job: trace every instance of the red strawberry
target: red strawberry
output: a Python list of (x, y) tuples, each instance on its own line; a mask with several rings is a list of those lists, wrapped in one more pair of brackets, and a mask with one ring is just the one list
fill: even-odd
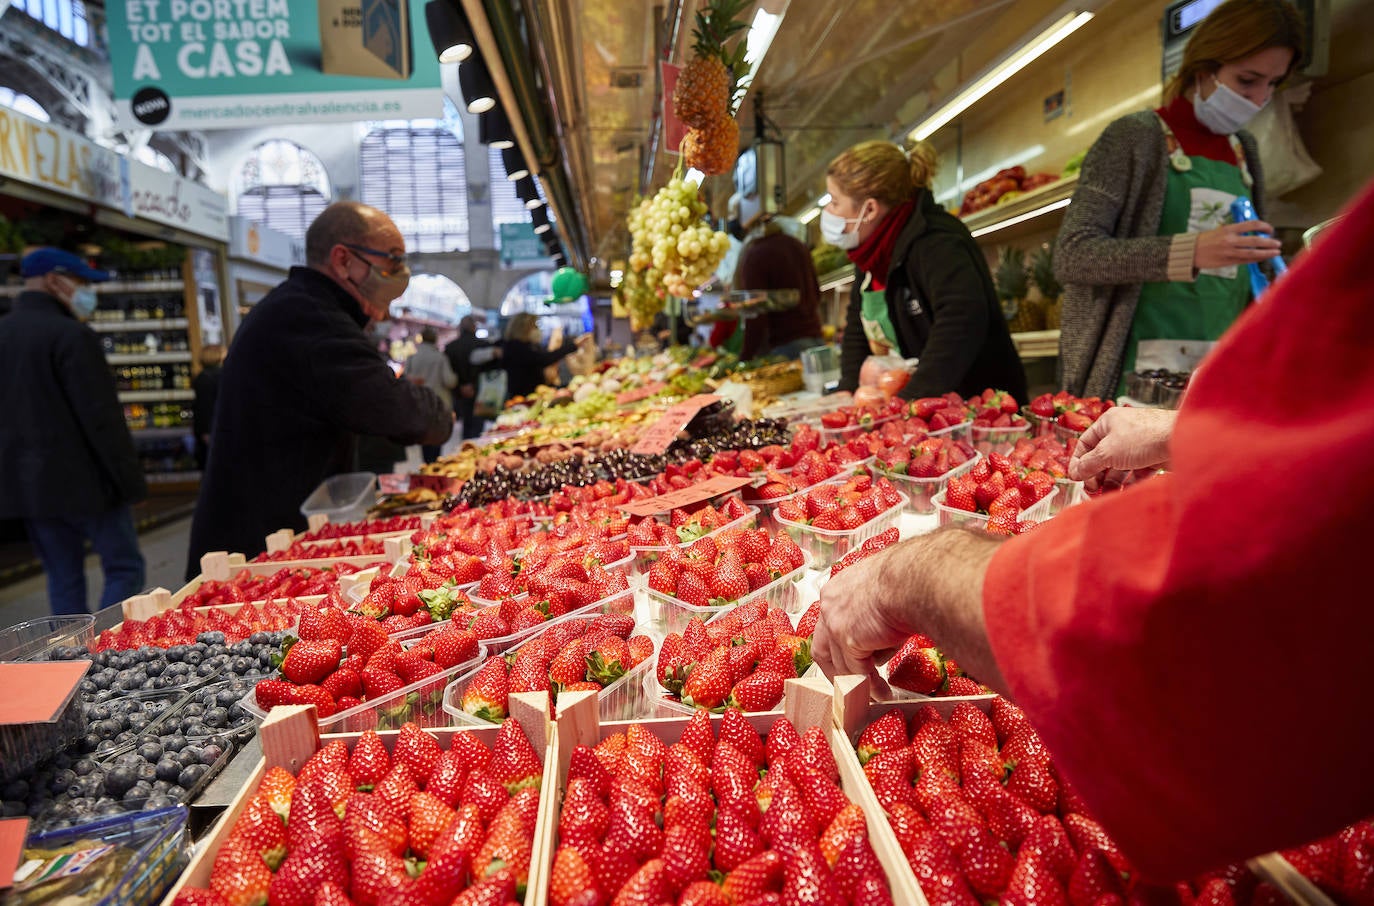
[[(1019, 795), (1040, 812), (1047, 813), (1054, 811), (1058, 800), (1058, 787), (1050, 772), (1048, 762), (1033, 758), (1022, 758), (1016, 761), (1006, 785), (1009, 792)], [(1008, 752), (1004, 749), (1002, 754), (1005, 758)]]
[(239, 841), (247, 851), (257, 854), (271, 870), (275, 870), (287, 854), (285, 825), (280, 815), (274, 810), (268, 797), (260, 794), (253, 798), (233, 826), (229, 839)]
[(407, 765), (417, 782), (427, 784), (444, 752), (435, 738), (414, 724), (409, 722), (402, 726), (395, 743), (393, 753), (395, 759)]
[(905, 720), (900, 710), (892, 709), (864, 729), (855, 748), (861, 764), (867, 764), (870, 759), (880, 753), (900, 750), (905, 748), (908, 742), (906, 734)]
[(784, 882), (781, 898), (784, 903), (811, 903), (823, 906), (844, 906), (846, 901), (820, 851), (814, 844), (800, 846), (784, 860)]
[(580, 852), (575, 848), (565, 845), (559, 847), (555, 855), (548, 890), (550, 906), (598, 906), (605, 902), (596, 884), (596, 879), (591, 868)]
[(265, 902), (272, 879), (272, 871), (252, 845), (245, 840), (231, 838), (215, 855), (208, 886), (232, 906), (252, 906)]
[(900, 688), (920, 694), (928, 694), (937, 690), (945, 678), (944, 662), (938, 650), (930, 646), (928, 637), (915, 635), (908, 639), (888, 663), (889, 682)]
[(336, 700), (346, 697), (359, 698), (363, 693), (363, 686), (360, 674), (349, 666), (342, 666), (326, 678), (322, 684), (322, 688)]
[(966, 880), (975, 892), (984, 898), (993, 898), (1001, 895), (1007, 885), (1014, 867), (1014, 858), (989, 831), (979, 827), (976, 832), (968, 837), (956, 852)]
[[(171, 906), (230, 906), (229, 902), (220, 894), (212, 890), (186, 887), (179, 891)], [(722, 901), (721, 906), (729, 906), (729, 904)], [(711, 901), (700, 901), (706, 903), (715, 904)]]
[(720, 886), (710, 881), (697, 881), (687, 886), (680, 895), (677, 906), (730, 906), (730, 902)]
[(441, 839), (442, 833), (456, 816), (456, 811), (437, 797), (427, 792), (420, 792), (413, 796), (409, 805), (410, 813), (408, 836), (410, 849), (422, 857), (428, 859), (432, 852), (431, 847), (437, 840)]
[(696, 707), (712, 709), (723, 705), (731, 689), (730, 676), (727, 663), (717, 658), (697, 664), (690, 672), (682, 688), (682, 702)]
[(784, 872), (783, 859), (776, 851), (770, 850), (757, 854), (730, 870), (722, 886), (723, 893), (730, 902), (736, 904), (755, 903), (770, 892), (779, 892)]
[(1096, 849), (1101, 850), (1108, 860), (1119, 872), (1129, 875), (1134, 873), (1134, 869), (1117, 844), (1096, 821), (1083, 815), (1071, 814), (1064, 817), (1062, 822), (1075, 850), (1080, 853)]
[(1123, 896), (1125, 892), (1120, 874), (1110, 863), (1100, 850), (1089, 850), (1082, 855), (1071, 876), (1068, 887), (1068, 896), (1072, 906), (1094, 906), (1101, 897), (1112, 894)]
[(741, 709), (748, 712), (763, 712), (773, 710), (782, 700), (786, 677), (777, 672), (759, 671), (736, 683), (727, 702), (728, 707)]
[(494, 778), (503, 784), (513, 796), (520, 789), (528, 787), (538, 788), (542, 772), (541, 761), (518, 722), (508, 718), (502, 724), (492, 749), (492, 760), (487, 769)]
[(391, 694), (403, 688), (405, 684), (403, 680), (391, 670), (369, 664), (361, 673), (361, 678), (364, 690), (367, 699), (377, 699)]
[(295, 692), (295, 685), (285, 680), (267, 679), (258, 681), (254, 688), (255, 698), (258, 707), (266, 711), (276, 706), (296, 703)]
[(1068, 906), (1068, 898), (1062, 886), (1053, 873), (1034, 853), (1022, 852), (1017, 858), (1006, 890), (1001, 902), (1007, 906)]
[(430, 639), (434, 652), (434, 663), (445, 670), (471, 661), (479, 655), (479, 642), (476, 634), (468, 630), (451, 628), (433, 635)]
[(301, 844), (292, 848), (287, 858), (273, 876), (268, 891), (268, 897), (273, 906), (313, 906), (317, 891), (328, 882), (346, 890), (349, 886), (349, 866), (345, 853), (341, 831), (328, 835), (311, 837)]
[(488, 722), (498, 722), (506, 718), (510, 683), (505, 662), (501, 657), (492, 657), (470, 678), (461, 698), (462, 710)]
[(954, 853), (939, 834), (927, 829), (918, 833), (908, 857), (916, 877), (932, 906), (978, 906), (979, 902), (961, 875)]
[(338, 667), (342, 658), (342, 646), (336, 638), (313, 640), (299, 640), (291, 646), (281, 665), (281, 672), (286, 679), (299, 685), (317, 684)]

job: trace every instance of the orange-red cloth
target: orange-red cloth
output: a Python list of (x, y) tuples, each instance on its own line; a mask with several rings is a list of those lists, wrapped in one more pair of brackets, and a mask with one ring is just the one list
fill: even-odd
[(1163, 880), (1312, 839), (1374, 812), (1374, 721), (1368, 699), (1374, 684), (1374, 623), (1369, 566), (1374, 504), (1374, 291), (1368, 265), (1374, 246), (1374, 191), (1369, 191), (1225, 336), (1195, 380), (1172, 437), (1172, 473), (1077, 507), (1003, 546), (992, 562), (982, 593), (992, 648), (1009, 686), (1089, 805), (1144, 873)]
[(1199, 156), (1227, 164), (1238, 165), (1237, 156), (1227, 136), (1214, 133), (1197, 119), (1191, 99), (1181, 95), (1165, 107), (1157, 108), (1155, 112), (1164, 119), (1178, 140), (1183, 152), (1190, 156)]

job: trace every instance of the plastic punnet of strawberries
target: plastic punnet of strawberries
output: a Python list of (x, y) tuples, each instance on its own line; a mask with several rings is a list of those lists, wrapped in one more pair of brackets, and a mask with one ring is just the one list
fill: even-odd
[(509, 712), (509, 694), (525, 692), (547, 692), (551, 708), (556, 709), (556, 695), (562, 691), (591, 691), (599, 693), (654, 656), (654, 642), (649, 636), (634, 633), (635, 621), (631, 615), (613, 613), (564, 621), (504, 656), (492, 656), (467, 680), (459, 699), (459, 705), (464, 712), (482, 720), (499, 723)]
[(786, 612), (757, 601), (745, 603), (706, 623), (694, 615), (682, 634), (669, 633), (661, 644), (656, 663), (656, 680), (672, 699), (691, 707), (713, 711), (736, 709), (752, 712), (772, 711), (781, 702), (785, 681), (803, 675), (811, 666), (811, 638), (820, 614), (819, 604), (813, 604), (795, 623)]
[(904, 502), (901, 493), (885, 478), (875, 479), (863, 470), (842, 482), (824, 484), (813, 488), (798, 500), (786, 501), (778, 506), (775, 516), (794, 524), (830, 532), (852, 531)]
[(917, 429), (933, 432), (940, 431), (960, 425), (971, 418), (965, 400), (958, 394), (952, 392), (941, 397), (931, 397), (914, 400), (909, 403), (905, 425), (907, 433), (911, 435), (918, 433)]
[(193, 644), (200, 634), (206, 632), (223, 632), (229, 645), (239, 642), (258, 632), (279, 632), (293, 627), (301, 613), (309, 611), (312, 607), (293, 599), (283, 601), (269, 600), (260, 605), (244, 604), (233, 615), (220, 608), (174, 608), (144, 620), (124, 620), (117, 629), (104, 630), (88, 647), (92, 653), (108, 650), (127, 650), (148, 646), (164, 648)]
[(764, 529), (729, 529), (699, 539), (686, 548), (668, 548), (655, 562), (648, 573), (648, 586), (651, 591), (674, 597), (693, 607), (718, 607), (735, 602), (785, 576), (799, 577), (805, 562), (804, 554), (791, 537), (785, 534), (774, 537)]
[(364, 732), (352, 747), (338, 738), (317, 751), (294, 777), (280, 766), (268, 770), (214, 855), (207, 889), (185, 888), (175, 897), (174, 906), (229, 906), (270, 903), (274, 906), (374, 906), (397, 903), (437, 906), (514, 902), (529, 880), (543, 761), (515, 720), (501, 725), (490, 748), (470, 732), (456, 732), (445, 750), (435, 738), (413, 724), (403, 725), (390, 752), (376, 733)]
[(1000, 390), (986, 389), (983, 393), (970, 398), (967, 403), (972, 415), (973, 427), (1006, 428), (1026, 427), (1028, 423), (1019, 413), (1020, 405), (1011, 394)]
[(1044, 471), (1022, 471), (1005, 455), (995, 452), (978, 461), (965, 475), (952, 477), (946, 485), (944, 505), (949, 508), (988, 516), (986, 530), (995, 534), (1019, 534), (1033, 527), (1033, 523), (1021, 521), (1023, 512), (1054, 491), (1054, 476)]
[(1030, 402), (1029, 411), (1036, 416), (1052, 422), (1062, 428), (1076, 432), (1083, 432), (1108, 409), (1112, 408), (1115, 404), (1112, 400), (1103, 400), (1097, 397), (1079, 398), (1060, 390), (1057, 394), (1043, 394)]
[(1124, 906), (1128, 903), (1177, 904), (1181, 906), (1272, 906), (1285, 901), (1276, 888), (1255, 878), (1243, 865), (1229, 866), (1172, 886), (1146, 886), (1115, 841), (1091, 816), (1087, 805), (1057, 771), (1050, 754), (1023, 713), (1002, 698), (992, 698), (988, 713), (972, 702), (961, 702), (945, 713), (927, 704), (908, 719), (902, 710), (892, 709), (864, 729), (856, 742), (858, 759), (931, 906), (975, 906), (989, 902), (1059, 906)]
[(783, 717), (773, 722), (764, 739), (740, 713), (729, 710), (721, 720), (718, 739), (708, 714), (698, 711), (671, 744), (638, 723), (590, 748), (581, 745), (572, 752), (548, 891), (551, 906), (578, 906), (582, 904), (675, 903), (690, 906), (759, 903), (869, 904), (884, 906), (893, 902), (884, 871), (868, 839), (865, 815), (840, 786), (838, 767), (824, 732), (814, 727), (801, 734)]
[(724, 498), (719, 507), (706, 503), (695, 509), (675, 508), (664, 517), (642, 520), (630, 526), (628, 540), (632, 548), (678, 547), (688, 545), (750, 514), (749, 509), (738, 496), (731, 495)]

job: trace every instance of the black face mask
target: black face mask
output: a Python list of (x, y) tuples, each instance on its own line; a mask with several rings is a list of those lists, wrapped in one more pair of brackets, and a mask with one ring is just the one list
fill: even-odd
[(730, 218), (726, 224), (726, 232), (737, 240), (743, 241), (747, 234), (738, 218)]

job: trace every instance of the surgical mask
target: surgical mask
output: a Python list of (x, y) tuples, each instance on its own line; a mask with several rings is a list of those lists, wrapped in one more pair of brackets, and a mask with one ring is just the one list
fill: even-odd
[(368, 262), (369, 274), (361, 281), (354, 284), (360, 294), (380, 310), (386, 310), (392, 301), (400, 297), (406, 290), (411, 277), (410, 269), (403, 264), (393, 275), (383, 275), (375, 265)]
[(75, 314), (82, 319), (88, 319), (97, 307), (97, 294), (93, 287), (87, 286), (79, 286), (74, 291), (70, 301), (71, 306)]
[(1198, 120), (1212, 132), (1219, 135), (1230, 135), (1243, 128), (1263, 109), (1214, 78), (1215, 90), (1204, 100), (1199, 86), (1193, 97), (1194, 112)]
[(857, 229), (851, 232), (846, 230), (850, 223), (858, 224), (864, 219), (862, 216), (848, 219), (823, 209), (820, 214), (819, 223), (822, 236), (826, 242), (844, 250), (851, 250), (857, 247), (860, 241)]

